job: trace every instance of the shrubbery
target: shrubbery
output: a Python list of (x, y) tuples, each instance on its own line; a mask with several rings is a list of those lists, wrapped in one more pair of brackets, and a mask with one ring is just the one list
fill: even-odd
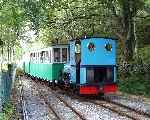
[(13, 114), (14, 110), (14, 108), (11, 102), (7, 102), (9, 103), (4, 104), (3, 111), (4, 112), (0, 113), (0, 120), (10, 120)]
[[(130, 61), (130, 65), (123, 65), (121, 66), (119, 65), (117, 73), (117, 78), (119, 81), (119, 89), (121, 92), (128, 93), (136, 95), (143, 95), (147, 97), (150, 97), (150, 53), (150, 45), (148, 45), (138, 49), (140, 50), (138, 52), (139, 57), (134, 59), (134, 61)], [(118, 55), (118, 63), (120, 63), (120, 60), (119, 62), (120, 55)]]
[(131, 64), (133, 65), (128, 65), (119, 69), (118, 70), (119, 87), (120, 91), (127, 93), (128, 93), (136, 95), (143, 95), (149, 97), (150, 97), (150, 91), (149, 93), (150, 87), (150, 65), (144, 65), (140, 64), (142, 65), (136, 64)]
[(16, 71), (16, 77), (21, 76), (25, 75), (24, 74), (24, 72), (21, 68), (17, 68)]

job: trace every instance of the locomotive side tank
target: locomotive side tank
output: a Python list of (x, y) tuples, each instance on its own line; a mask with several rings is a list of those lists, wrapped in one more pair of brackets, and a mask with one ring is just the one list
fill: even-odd
[(117, 88), (116, 79), (116, 44), (115, 39), (109, 38), (86, 38), (86, 39), (70, 41), (70, 84), (75, 87), (78, 88), (79, 94), (89, 94), (110, 93), (116, 92)]

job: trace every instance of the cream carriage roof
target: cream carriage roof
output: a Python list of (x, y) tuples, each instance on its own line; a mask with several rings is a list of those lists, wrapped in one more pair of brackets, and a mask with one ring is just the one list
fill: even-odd
[(67, 48), (68, 46), (68, 44), (56, 44), (58, 45), (54, 44), (56, 45), (52, 45), (48, 47), (44, 48), (43, 48), (36, 50), (28, 51), (31, 53), (44, 51), (48, 51), (52, 49), (53, 48)]

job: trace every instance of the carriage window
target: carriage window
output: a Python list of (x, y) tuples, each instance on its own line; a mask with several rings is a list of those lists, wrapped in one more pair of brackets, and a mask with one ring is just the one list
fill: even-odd
[(32, 61), (32, 53), (30, 53), (30, 61)]
[(36, 60), (36, 54), (34, 52), (33, 55), (32, 61), (35, 62)]
[(35, 54), (35, 62), (37, 62), (38, 57), (36, 52)]
[(60, 48), (54, 48), (54, 62), (60, 62)]
[(40, 62), (43, 63), (44, 53), (44, 51), (40, 52)]
[(62, 48), (62, 62), (67, 62), (67, 48)]
[(38, 51), (38, 63), (40, 59), (40, 53)]
[(40, 59), (41, 63), (48, 63), (49, 62), (49, 58), (48, 51), (42, 51), (40, 54)]
[(47, 64), (49, 61), (49, 56), (48, 51), (45, 51), (45, 58), (44, 59)]

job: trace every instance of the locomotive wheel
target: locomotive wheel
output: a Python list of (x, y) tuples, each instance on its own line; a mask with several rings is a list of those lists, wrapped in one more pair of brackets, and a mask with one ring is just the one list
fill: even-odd
[(55, 90), (56, 84), (55, 85), (55, 80), (53, 80), (52, 83), (52, 89)]
[(104, 95), (104, 93), (99, 93), (98, 95), (98, 99), (102, 99), (102, 98)]
[(55, 86), (58, 85), (58, 80), (54, 80)]
[(48, 86), (52, 86), (52, 84), (49, 80), (48, 82)]
[(80, 95), (79, 92), (79, 90), (77, 89), (73, 89), (73, 93), (76, 95)]

